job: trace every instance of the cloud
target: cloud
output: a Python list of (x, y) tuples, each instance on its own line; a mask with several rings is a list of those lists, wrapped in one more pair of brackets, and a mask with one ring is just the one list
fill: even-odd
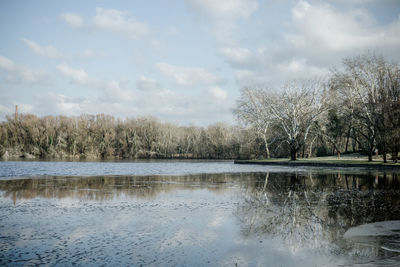
[(249, 49), (245, 48), (233, 47), (226, 47), (220, 49), (220, 52), (226, 61), (230, 64), (234, 66), (240, 66), (238, 67), (246, 66), (250, 66), (255, 64), (255, 60), (252, 53)]
[(282, 62), (276, 65), (276, 70), (279, 72), (284, 73), (293, 79), (308, 77), (320, 77), (328, 75), (329, 71), (329, 69), (325, 67), (319, 67), (308, 63), (306, 59), (304, 58), (294, 58), (290, 60)]
[(18, 69), (17, 63), (16, 65), (12, 60), (11, 60), (5, 57), (1, 56), (0, 57), (0, 69), (7, 71), (14, 71)]
[(207, 15), (212, 17), (217, 20), (228, 20), (232, 21), (240, 18), (244, 18), (248, 17), (257, 9), (258, 5), (257, 0), (221, 0), (217, 1), (209, 0), (192, 0), (191, 3), (195, 8), (197, 10)]
[(35, 42), (31, 40), (24, 38), (22, 38), (23, 42), (35, 53), (41, 56), (47, 57), (50, 58), (62, 58), (63, 56), (63, 54), (59, 52), (56, 48), (50, 45), (46, 46), (41, 46)]
[(60, 15), (61, 17), (64, 21), (66, 23), (70, 26), (74, 28), (79, 28), (83, 26), (84, 24), (83, 19), (79, 14), (73, 13), (64, 13)]
[(103, 55), (103, 53), (99, 52), (89, 49), (87, 49), (83, 51), (68, 55), (59, 51), (58, 49), (53, 46), (50, 45), (46, 46), (42, 46), (35, 42), (31, 40), (22, 37), (22, 41), (35, 53), (41, 56), (42, 56), (55, 59), (69, 59), (75, 57), (83, 58), (87, 59), (92, 58), (99, 57)]
[(235, 43), (235, 35), (237, 20), (247, 18), (251, 15), (257, 10), (258, 6), (257, 0), (221, 0), (217, 1), (209, 0), (191, 0), (189, 2), (192, 9), (195, 13), (201, 16), (205, 16), (212, 19), (215, 25), (214, 30), (215, 35), (218, 41), (223, 44), (231, 44)]
[(259, 68), (253, 69), (240, 69), (235, 72), (235, 78), (237, 83), (240, 87), (251, 86), (267, 86), (271, 88), (277, 89), (284, 83), (290, 80), (297, 79), (326, 77), (329, 73), (329, 68), (321, 65), (316, 65), (310, 62), (305, 58), (299, 58), (293, 57), (293, 58), (277, 60), (276, 62), (264, 62)]
[(5, 80), (8, 82), (13, 83), (39, 84), (49, 82), (50, 78), (49, 74), (45, 71), (40, 69), (34, 69), (26, 65), (18, 64), (14, 63), (13, 61), (6, 57), (0, 55), (0, 69), (6, 72)]
[(235, 77), (236, 83), (240, 86), (238, 87), (253, 86), (267, 84), (268, 84), (269, 81), (268, 76), (265, 76), (261, 74), (257, 74), (257, 72), (255, 71), (250, 70), (246, 69), (240, 69), (242, 70), (237, 70), (235, 73)]
[(165, 44), (158, 40), (151, 40), (150, 43), (150, 47), (154, 50), (158, 52), (162, 52), (166, 51), (167, 48)]
[(208, 88), (207, 93), (212, 97), (218, 101), (225, 101), (228, 97), (228, 95), (226, 91), (217, 86), (213, 86)]
[[(139, 91), (135, 92), (135, 98), (130, 101), (104, 101), (102, 97), (71, 97), (64, 94), (56, 94), (51, 92), (36, 95), (36, 100), (35, 111), (39, 114), (60, 114), (70, 116), (77, 116), (83, 114), (96, 114), (103, 113), (112, 115), (120, 118), (146, 116), (151, 115), (163, 121), (167, 121), (181, 124), (193, 124), (201, 126), (220, 121), (232, 122), (233, 118), (231, 114), (231, 109), (233, 105), (233, 101), (221, 101), (210, 96), (207, 91), (201, 98), (186, 94), (180, 94), (166, 89), (162, 89), (157, 91)], [(6, 109), (3, 114), (10, 113)]]
[[(87, 98), (77, 98), (67, 96), (63, 94), (57, 94), (50, 92), (43, 94), (36, 94), (36, 100), (37, 112), (44, 114), (52, 114), (57, 115), (59, 114), (67, 116), (77, 116), (83, 114), (93, 113), (93, 102)], [(98, 111), (97, 114), (102, 112)]]
[(130, 13), (125, 11), (121, 11), (114, 9), (96, 8), (96, 14), (91, 21), (96, 29), (110, 31), (125, 34), (135, 39), (149, 32), (149, 28), (147, 24), (136, 21), (134, 18), (130, 17)]
[(214, 74), (202, 68), (191, 68), (174, 66), (167, 63), (157, 63), (156, 66), (159, 71), (166, 76), (173, 78), (178, 85), (183, 86), (207, 85), (209, 85), (221, 82), (221, 78)]
[(83, 114), (92, 114), (103, 113), (108, 114), (122, 118), (152, 115), (164, 121), (168, 121), (181, 124), (186, 124), (207, 125), (221, 120), (231, 122), (233, 119), (231, 112), (234, 102), (223, 88), (216, 86), (211, 86), (204, 88), (204, 90), (195, 95), (188, 93), (176, 92), (165, 88), (159, 81), (143, 76), (142, 76), (135, 82), (136, 88), (129, 88), (130, 83), (113, 80), (102, 80), (91, 77), (82, 69), (73, 68), (67, 65), (63, 65), (58, 68), (61, 74), (70, 79), (72, 83), (99, 90), (86, 91), (81, 97), (72, 97), (65, 94), (57, 94), (50, 92), (44, 94), (40, 93), (36, 94), (35, 112), (46, 114), (60, 114), (72, 116)]
[(100, 57), (104, 55), (104, 53), (92, 50), (93, 49), (87, 49), (79, 53), (78, 54), (79, 57), (89, 59), (89, 58), (93, 58)]
[(64, 76), (70, 79), (71, 82), (74, 83), (84, 85), (91, 85), (95, 83), (95, 81), (90, 78), (89, 77), (87, 73), (82, 69), (75, 69), (66, 64), (60, 64), (56, 66), (57, 70)]
[[(238, 44), (234, 46), (222, 46), (219, 51), (224, 60), (234, 69), (236, 81), (239, 86), (268, 86), (276, 88), (286, 81), (301, 78), (325, 77), (331, 68), (340, 65), (343, 58), (371, 51), (382, 54), (393, 60), (400, 60), (398, 49), (400, 45), (400, 15), (390, 22), (378, 21), (371, 12), (375, 9), (362, 8), (353, 5), (337, 6), (316, 1), (297, 1), (289, 10), (289, 20), (285, 21), (285, 27), (281, 26), (280, 34), (274, 34), (272, 38), (262, 42), (252, 44), (256, 49), (250, 50)], [(278, 21), (278, 25), (283, 24)]]
[(141, 76), (139, 80), (136, 83), (137, 90), (138, 89), (144, 91), (158, 91), (162, 89), (161, 85), (156, 81), (145, 77), (143, 76)]
[(116, 102), (120, 101), (124, 102), (133, 100), (134, 96), (129, 88), (124, 88), (125, 81), (107, 80), (100, 79), (94, 78), (89, 76), (85, 70), (81, 69), (74, 68), (66, 64), (60, 64), (55, 67), (65, 77), (69, 79), (71, 83), (81, 85), (93, 89), (102, 89), (103, 93), (102, 101), (107, 102)]
[(107, 81), (99, 80), (98, 82), (98, 86), (104, 90), (105, 96), (103, 99), (104, 102), (128, 102), (128, 103), (134, 100), (135, 98), (133, 91), (125, 86), (125, 81), (121, 81), (113, 80)]
[(287, 40), (297, 49), (312, 50), (321, 54), (328, 52), (337, 52), (356, 51), (368, 49), (372, 49), (386, 45), (400, 45), (400, 22), (399, 18), (391, 24), (387, 25), (379, 26), (374, 18), (366, 10), (360, 9), (350, 9), (343, 11), (336, 8), (328, 4), (313, 5), (305, 1), (299, 1), (297, 5), (292, 10), (292, 22), (295, 29), (295, 33), (286, 35)]

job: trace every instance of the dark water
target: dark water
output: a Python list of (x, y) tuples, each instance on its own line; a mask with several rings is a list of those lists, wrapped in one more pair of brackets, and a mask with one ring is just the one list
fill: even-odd
[(7, 179), (19, 177), (34, 176), (87, 176), (110, 175), (184, 175), (191, 174), (214, 173), (263, 172), (267, 169), (271, 171), (291, 170), (287, 167), (273, 166), (268, 167), (257, 165), (249, 165), (233, 164), (233, 161), (213, 161), (187, 160), (181, 161), (168, 160), (156, 161), (145, 161), (131, 162), (127, 161), (111, 162), (79, 162), (23, 161), (0, 161), (0, 179)]
[(203, 174), (167, 176), (95, 176), (88, 177), (54, 176), (4, 180), (0, 181), (0, 265), (74, 265), (196, 266), (400, 266), (400, 174), (362, 171), (314, 170), (269, 171), (264, 168), (264, 172)]

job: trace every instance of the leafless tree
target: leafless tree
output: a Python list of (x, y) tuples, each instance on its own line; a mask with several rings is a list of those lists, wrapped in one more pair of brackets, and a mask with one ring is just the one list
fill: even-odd
[(267, 89), (244, 87), (241, 92), (241, 98), (237, 101), (237, 105), (234, 112), (239, 121), (245, 125), (250, 127), (255, 130), (256, 134), (263, 140), (265, 147), (266, 153), (266, 157), (270, 158), (269, 144), (271, 137), (271, 127), (273, 123), (273, 117), (270, 110), (270, 103), (267, 99), (271, 99), (271, 93)]
[(385, 104), (382, 101), (382, 95), (391, 87), (396, 87), (393, 77), (397, 71), (391, 71), (395, 65), (391, 65), (381, 56), (373, 54), (367, 54), (359, 56), (344, 59), (344, 70), (334, 70), (331, 80), (331, 86), (332, 90), (336, 91), (341, 102), (344, 111), (351, 120), (354, 130), (364, 138), (365, 142), (365, 149), (368, 154), (368, 160), (372, 162), (372, 156), (374, 151), (377, 146), (377, 139), (379, 132), (380, 125), (382, 122)]
[(283, 92), (271, 95), (269, 99), (270, 110), (274, 119), (281, 129), (284, 134), (284, 139), (290, 149), (291, 160), (296, 160), (298, 150), (302, 147), (306, 145), (308, 141), (314, 139), (310, 135), (312, 128), (327, 109), (326, 94), (323, 83), (318, 80), (303, 80), (301, 81), (292, 81), (283, 86)]

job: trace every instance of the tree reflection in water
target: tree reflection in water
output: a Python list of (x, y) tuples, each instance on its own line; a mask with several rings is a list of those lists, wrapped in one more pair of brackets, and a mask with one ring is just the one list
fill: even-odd
[[(169, 192), (174, 190), (187, 189), (207, 188), (209, 190), (217, 192), (227, 187), (233, 181), (241, 178), (241, 174), (230, 175), (228, 174), (199, 174), (195, 175), (175, 176), (165, 176), (161, 175), (153, 176), (98, 176), (82, 177), (54, 176), (25, 179), (4, 180), (0, 180), (0, 191), (3, 191), (4, 197), (13, 199), (15, 205), (19, 200), (26, 199), (32, 199), (37, 197), (46, 198), (71, 198), (85, 200), (105, 201), (121, 197), (130, 197), (146, 199), (150, 199), (154, 198), (161, 193)], [(251, 176), (247, 176), (244, 180), (253, 178)]]
[(280, 240), (283, 247), (293, 253), (307, 250), (349, 257), (356, 261), (373, 260), (391, 261), (399, 265), (400, 257), (400, 235), (385, 237), (378, 237), (361, 240), (349, 240), (343, 238), (343, 234), (351, 227), (379, 221), (400, 220), (400, 177), (398, 173), (359, 174), (333, 173), (322, 173), (311, 172), (307, 173), (267, 173), (259, 176), (252, 185), (246, 185), (240, 193), (241, 199), (236, 211), (236, 216), (240, 220), (243, 236), (266, 236)]
[[(113, 176), (87, 177), (43, 177), (36, 179), (6, 180), (0, 181), (0, 196), (2, 200), (11, 199), (17, 208), (20, 200), (37, 198), (56, 199), (69, 198), (85, 202), (102, 202), (94, 207), (101, 209), (103, 202), (116, 200), (116, 207), (122, 203), (131, 203), (135, 201), (150, 202), (157, 198), (164, 193), (170, 194), (173, 209), (166, 211), (166, 218), (173, 217), (175, 208), (180, 207), (191, 200), (178, 198), (172, 191), (205, 189), (221, 195), (227, 194), (215, 205), (225, 205), (223, 209), (233, 209), (235, 217), (231, 221), (240, 220), (241, 238), (249, 240), (253, 247), (263, 249), (281, 245), (284, 256), (289, 252), (299, 255), (307, 255), (315, 253), (345, 260), (339, 262), (361, 262), (373, 265), (400, 265), (400, 236), (396, 234), (389, 236), (362, 236), (346, 239), (342, 236), (349, 228), (380, 221), (400, 220), (400, 177), (398, 173), (382, 173), (323, 171), (319, 172), (315, 171), (304, 172), (246, 173), (224, 174), (204, 174), (181, 176)], [(221, 236), (239, 234), (233, 227), (231, 232), (221, 232)], [(251, 242), (257, 239), (264, 243), (258, 247)], [(208, 207), (208, 203), (201, 199), (199, 207)], [(15, 212), (5, 203), (6, 211)], [(42, 201), (37, 201), (30, 206), (37, 205), (41, 206)], [(194, 208), (193, 213), (186, 216), (198, 216)], [(133, 201), (125, 201), (125, 198), (136, 199)], [(228, 221), (232, 218), (221, 218)], [(236, 245), (230, 242), (227, 246)], [(164, 206), (158, 206), (163, 211)]]

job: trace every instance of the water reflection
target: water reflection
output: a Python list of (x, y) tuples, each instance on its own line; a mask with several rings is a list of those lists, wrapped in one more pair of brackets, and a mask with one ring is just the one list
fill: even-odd
[(63, 177), (57, 176), (35, 179), (0, 180), (0, 190), (3, 191), (4, 197), (13, 199), (15, 205), (20, 199), (30, 199), (38, 197), (47, 198), (64, 198), (68, 197), (83, 200), (93, 200), (104, 201), (117, 198), (123, 196), (141, 198), (155, 198), (158, 194), (183, 189), (193, 190), (201, 188), (207, 188), (208, 190), (217, 192), (225, 189), (237, 183), (250, 183), (254, 176), (250, 174), (242, 174), (206, 174), (179, 176), (107, 176), (85, 177)]
[[(118, 258), (123, 265), (191, 265), (195, 264), (220, 266), (225, 265), (299, 266), (320, 265), (352, 265), (356, 264), (398, 266), (400, 262), (400, 173), (389, 173), (301, 171), (296, 172), (216, 174), (206, 174), (179, 176), (139, 176), (51, 177), (0, 181), (0, 249), (0, 263), (15, 263), (27, 255), (26, 263), (56, 264), (60, 258), (65, 265), (70, 265), (72, 257), (79, 263), (89, 258), (94, 265), (111, 264)], [(391, 234), (377, 229), (385, 229), (385, 225), (372, 223), (385, 221), (392, 226)], [(35, 259), (38, 246), (42, 250), (39, 259)], [(91, 255), (83, 257), (80, 251), (90, 251)], [(105, 251), (111, 254), (104, 259)], [(114, 258), (117, 252), (121, 257)]]
[[(236, 215), (241, 222), (243, 235), (250, 237), (264, 235), (282, 240), (288, 250), (293, 253), (303, 250), (318, 250), (323, 253), (348, 256), (355, 262), (374, 262), (378, 260), (400, 264), (400, 243), (393, 240), (400, 240), (400, 233), (389, 236), (360, 239), (356, 240), (343, 238), (343, 234), (351, 227), (378, 221), (400, 220), (400, 177), (398, 173), (350, 174), (333, 173), (329, 174), (317, 174), (311, 173), (305, 174), (288, 173), (284, 174), (268, 173), (260, 177), (251, 185), (246, 187), (241, 193), (241, 202), (236, 211)], [(393, 221), (398, 231), (400, 231), (400, 221)]]

